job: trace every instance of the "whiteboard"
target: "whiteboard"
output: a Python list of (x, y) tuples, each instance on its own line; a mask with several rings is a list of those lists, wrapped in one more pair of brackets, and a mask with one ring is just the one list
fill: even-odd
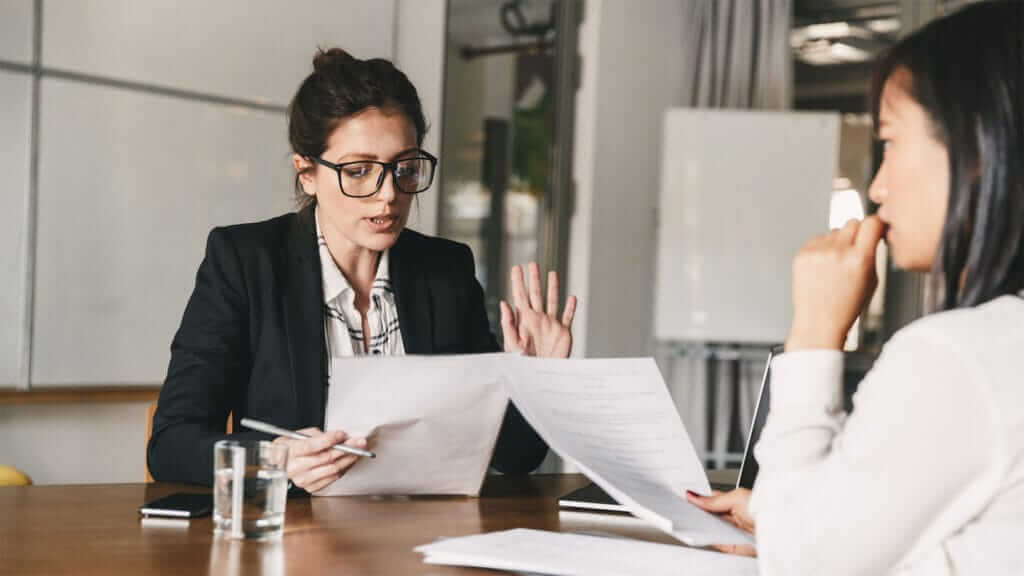
[(809, 237), (828, 231), (829, 205), (838, 156), (840, 117), (832, 113), (684, 109), (672, 109), (665, 113), (655, 292), (655, 339), (662, 341), (703, 341), (759, 344), (784, 342), (791, 322), (791, 259)]

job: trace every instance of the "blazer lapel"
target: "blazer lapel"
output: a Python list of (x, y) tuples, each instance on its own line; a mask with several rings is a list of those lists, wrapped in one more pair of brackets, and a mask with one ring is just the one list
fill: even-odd
[(324, 333), (323, 298), (320, 264), (317, 249), (313, 209), (309, 207), (297, 213), (286, 243), (285, 320), (295, 394), (299, 421), (287, 423), (296, 428), (311, 426), (322, 428), (324, 424), (327, 384), (327, 369)]
[(418, 264), (419, 255), (416, 250), (415, 233), (404, 229), (389, 255), (389, 272), (395, 293), (395, 298), (404, 350), (409, 354), (426, 355), (434, 352), (432, 307), (429, 286), (426, 275)]

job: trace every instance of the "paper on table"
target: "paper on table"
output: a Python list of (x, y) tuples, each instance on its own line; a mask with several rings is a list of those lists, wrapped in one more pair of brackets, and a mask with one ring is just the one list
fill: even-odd
[(523, 529), (505, 531), (443, 540), (414, 549), (425, 554), (424, 563), (464, 566), (565, 576), (587, 575), (592, 576), (643, 574), (647, 576), (671, 575), (702, 576), (752, 576), (758, 573), (756, 559), (677, 546), (625, 539)]
[(504, 363), (511, 398), (523, 415), (554, 451), (580, 468), (593, 481), (637, 516), (650, 522), (685, 543), (697, 546), (712, 544), (753, 544), (753, 538), (741, 530), (687, 502), (684, 495), (688, 489), (701, 494), (711, 493), (708, 480), (691, 441), (668, 394), (666, 385), (653, 359), (559, 360), (524, 358)]
[(501, 383), (499, 354), (461, 356), (361, 358), (334, 359), (331, 374), (340, 375), (329, 391), (325, 421), (326, 429), (342, 429), (352, 435), (369, 437), (369, 448), (378, 455), (375, 459), (361, 458), (342, 478), (316, 494), (320, 495), (391, 494), (452, 494), (475, 495), (479, 493), (508, 402), (507, 391)]

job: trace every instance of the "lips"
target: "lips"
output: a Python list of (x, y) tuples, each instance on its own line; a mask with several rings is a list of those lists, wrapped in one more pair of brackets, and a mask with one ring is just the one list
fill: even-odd
[(397, 216), (394, 214), (379, 214), (379, 215), (367, 218), (364, 219), (372, 231), (375, 232), (382, 233), (392, 231), (397, 226), (398, 220)]

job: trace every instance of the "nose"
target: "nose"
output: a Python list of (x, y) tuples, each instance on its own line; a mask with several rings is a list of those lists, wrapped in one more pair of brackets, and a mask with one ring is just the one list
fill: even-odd
[(886, 175), (887, 173), (886, 166), (886, 162), (883, 160), (869, 188), (868, 193), (870, 199), (877, 204), (883, 204), (888, 196)]
[(390, 204), (396, 201), (398, 193), (394, 183), (395, 181), (394, 171), (385, 169), (383, 176), (383, 180), (378, 194), (379, 198), (389, 204)]

